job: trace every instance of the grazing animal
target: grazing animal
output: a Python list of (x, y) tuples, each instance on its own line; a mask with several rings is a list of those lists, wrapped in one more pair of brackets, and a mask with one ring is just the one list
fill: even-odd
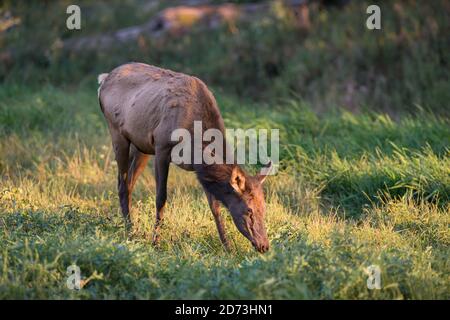
[[(128, 229), (131, 225), (129, 214), (131, 206), (131, 193), (138, 177), (145, 167), (150, 155), (154, 155), (156, 190), (156, 219), (153, 238), (153, 243), (157, 245), (167, 196), (167, 181), (172, 149), (179, 141), (171, 141), (171, 134), (176, 129), (183, 128), (192, 133), (194, 128), (194, 121), (202, 121), (202, 130), (218, 129), (225, 138), (224, 123), (214, 97), (203, 82), (195, 77), (140, 63), (129, 63), (118, 67), (108, 74), (101, 74), (98, 78), (100, 87), (98, 91), (100, 107), (107, 121), (118, 166), (118, 190), (121, 210)], [(267, 252), (269, 246), (264, 219), (266, 210), (262, 184), (267, 175), (261, 173), (255, 176), (248, 175), (236, 164), (207, 164), (203, 162), (196, 164), (190, 163), (176, 164), (184, 169), (195, 172), (206, 194), (209, 205), (213, 214), (220, 238), (225, 248), (229, 251), (229, 243), (225, 234), (224, 225), (220, 212), (220, 202), (228, 209), (237, 228), (252, 244), (258, 252)]]

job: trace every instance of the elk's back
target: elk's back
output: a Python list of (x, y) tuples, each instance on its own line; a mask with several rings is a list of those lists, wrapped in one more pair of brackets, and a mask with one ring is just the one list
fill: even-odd
[(194, 121), (202, 121), (205, 130), (209, 128), (216, 128), (224, 132), (223, 121), (214, 98), (203, 82), (195, 77), (140, 63), (130, 63), (118, 67), (109, 74), (101, 85), (99, 92), (100, 105), (111, 130), (116, 130), (126, 137), (143, 152), (153, 154), (156, 143), (165, 144), (176, 144), (170, 141), (170, 133), (177, 128), (185, 128), (192, 132)]

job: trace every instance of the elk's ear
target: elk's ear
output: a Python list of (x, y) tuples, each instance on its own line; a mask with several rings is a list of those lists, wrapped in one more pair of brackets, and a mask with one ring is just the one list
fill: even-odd
[(230, 183), (234, 190), (240, 194), (242, 194), (245, 190), (245, 176), (242, 170), (237, 166), (235, 166), (232, 171), (231, 177), (230, 179)]
[(273, 166), (272, 161), (269, 161), (269, 162), (266, 166), (261, 169), (259, 174), (258, 175), (258, 179), (261, 184), (264, 182), (268, 175), (270, 175), (273, 168)]

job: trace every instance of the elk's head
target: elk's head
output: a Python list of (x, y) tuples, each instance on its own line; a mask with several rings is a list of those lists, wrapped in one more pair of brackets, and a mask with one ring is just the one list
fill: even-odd
[(231, 177), (229, 182), (234, 192), (225, 199), (226, 205), (232, 216), (233, 221), (240, 232), (250, 241), (257, 251), (263, 253), (269, 250), (269, 242), (264, 221), (266, 208), (262, 184), (272, 168), (272, 164), (270, 162), (267, 167), (263, 168), (259, 174), (255, 176), (248, 176), (239, 166), (235, 166), (232, 171)]

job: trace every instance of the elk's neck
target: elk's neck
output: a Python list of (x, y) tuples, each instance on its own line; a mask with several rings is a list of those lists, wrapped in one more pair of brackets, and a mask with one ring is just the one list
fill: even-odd
[[(230, 184), (231, 177), (233, 169), (237, 164), (234, 155), (234, 150), (228, 147), (224, 136), (221, 141), (223, 147), (219, 150), (216, 149), (214, 153), (216, 161), (211, 164), (207, 164), (203, 158), (202, 164), (194, 165), (194, 169), (200, 182), (205, 190), (213, 195), (217, 199), (222, 202), (226, 207), (225, 197), (230, 194), (233, 194), (234, 192)], [(203, 147), (209, 147), (207, 145)]]
[(195, 171), (200, 182), (205, 190), (213, 195), (217, 199), (226, 205), (225, 196), (233, 192), (233, 190), (229, 182), (230, 182), (232, 171), (236, 164), (228, 164), (224, 163), (222, 164), (213, 164), (211, 165), (203, 164), (195, 166)]
[[(219, 144), (214, 146), (219, 146), (218, 148), (214, 148), (214, 154), (213, 158), (216, 160), (211, 164), (209, 164), (203, 159), (201, 164), (194, 165), (194, 169), (200, 182), (206, 191), (210, 193), (224, 204), (225, 195), (233, 193), (233, 190), (230, 184), (231, 175), (234, 167), (237, 165), (234, 153), (234, 149), (230, 148), (226, 140), (224, 123), (216, 104), (215, 99), (208, 109), (208, 115), (205, 126), (203, 128), (204, 130), (211, 129), (218, 129), (222, 134), (216, 139), (220, 139)], [(203, 152), (208, 147), (212, 146), (211, 142), (204, 142), (202, 148)], [(206, 154), (210, 154), (208, 151)]]

